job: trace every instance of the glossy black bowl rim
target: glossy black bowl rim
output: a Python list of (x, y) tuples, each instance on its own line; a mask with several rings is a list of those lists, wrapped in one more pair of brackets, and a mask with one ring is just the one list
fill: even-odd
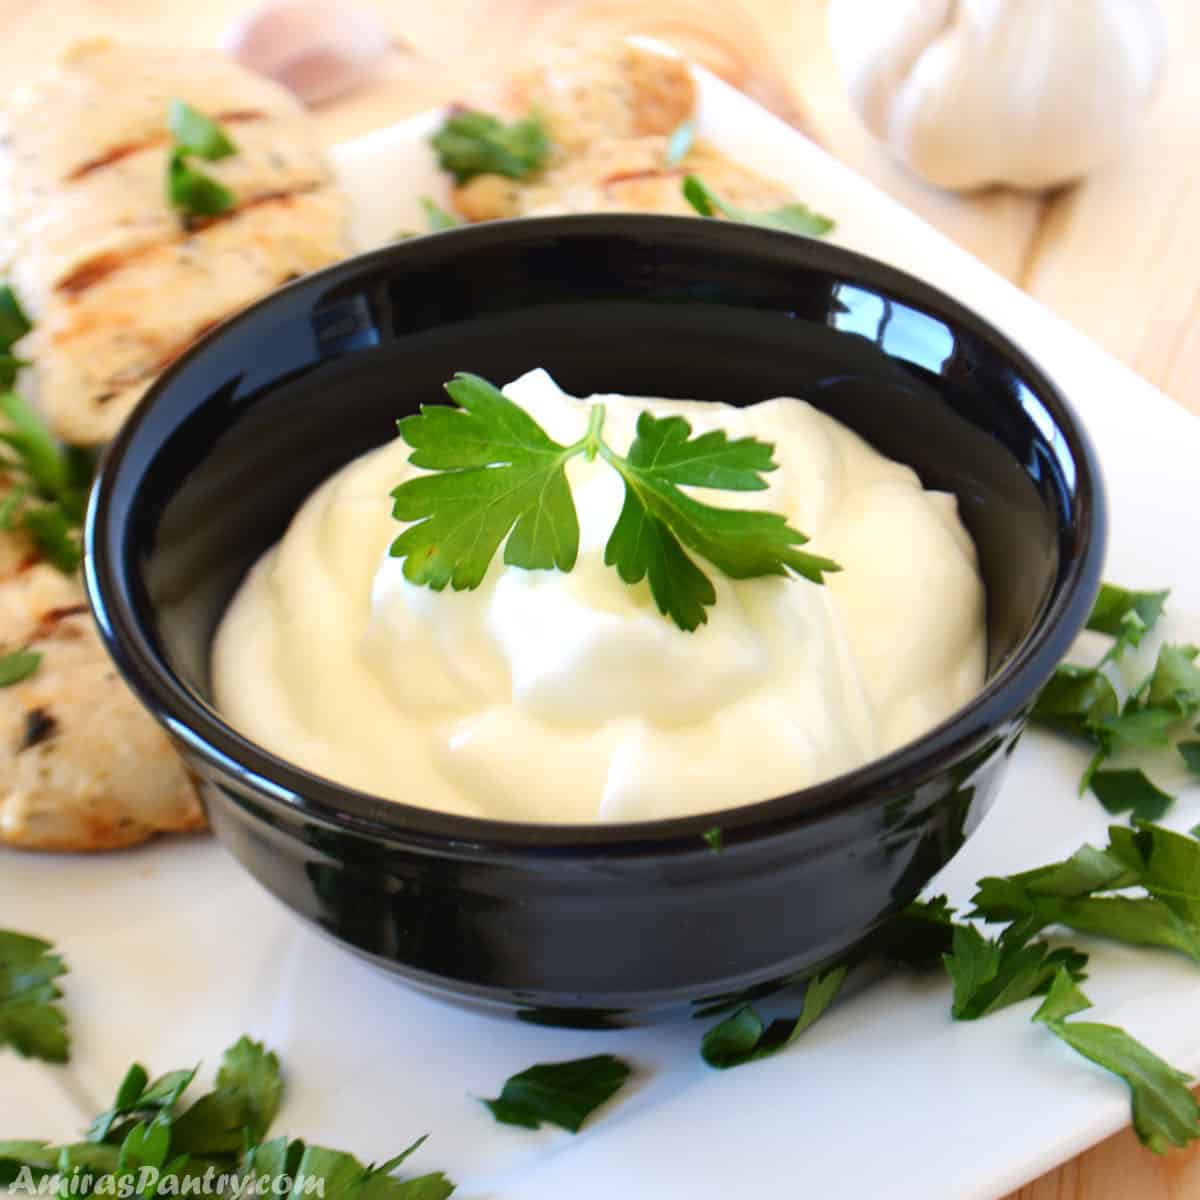
[[(329, 828), (437, 852), (583, 856), (695, 851), (704, 832), (719, 825), (726, 846), (775, 834), (909, 790), (954, 765), (1030, 704), (1085, 624), (1100, 585), (1107, 534), (1107, 507), (1100, 469), (1091, 440), (1069, 401), (1039, 366), (987, 320), (926, 281), (871, 257), (825, 242), (751, 225), (646, 214), (578, 214), (506, 220), (465, 226), (380, 247), (302, 277), (232, 317), (201, 339), (159, 377), (122, 428), (101, 462), (85, 520), (85, 581), (89, 600), (106, 646), (140, 701), (194, 755), (252, 788), (262, 800), (277, 804)], [(149, 408), (172, 387), (176, 376), (214, 341), (300, 290), (325, 291), (395, 259), (398, 271), (412, 249), (433, 239), (454, 239), (468, 255), (474, 246), (518, 238), (526, 231), (540, 239), (582, 235), (701, 237), (714, 248), (786, 250), (804, 267), (862, 281), (980, 337), (1005, 357), (1054, 418), (1076, 463), (1077, 521), (1073, 553), (1060, 565), (1058, 585), (1034, 626), (996, 675), (969, 703), (912, 743), (849, 772), (795, 792), (729, 808), (642, 822), (574, 824), (530, 824), (456, 815), (375, 796), (306, 771), (240, 735), (172, 673), (140, 623), (123, 574), (124, 553), (108, 556), (111, 495)]]

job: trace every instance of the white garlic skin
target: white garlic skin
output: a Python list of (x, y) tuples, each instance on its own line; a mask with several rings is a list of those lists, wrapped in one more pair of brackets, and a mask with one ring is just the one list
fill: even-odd
[(221, 40), (222, 49), (239, 63), (282, 84), (307, 104), (321, 103), (365, 84), (390, 47), (390, 36), (373, 13), (356, 5), (328, 3), (320, 0), (269, 0), (256, 6), (226, 31)]
[(1161, 75), (1166, 49), (1165, 21), (1157, 0), (829, 0), (828, 37), (853, 104), (869, 129), (918, 175), (944, 188), (969, 189), (998, 184), (1038, 190), (1075, 179), (1113, 156), (1134, 137)]

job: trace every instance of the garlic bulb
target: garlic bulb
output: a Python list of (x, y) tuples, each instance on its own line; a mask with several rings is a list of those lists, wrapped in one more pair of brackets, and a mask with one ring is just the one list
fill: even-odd
[(373, 13), (352, 4), (332, 3), (317, 0), (271, 0), (256, 7), (224, 33), (221, 48), (242, 65), (281, 83), (308, 104), (333, 98), (363, 84), (390, 47), (390, 37)]
[(970, 188), (999, 183), (1038, 189), (1076, 178), (1111, 156), (1133, 136), (1161, 73), (1165, 50), (1165, 25), (1157, 0), (831, 0), (828, 15), (829, 40), (853, 103), (869, 128), (904, 162), (929, 181), (948, 188)]

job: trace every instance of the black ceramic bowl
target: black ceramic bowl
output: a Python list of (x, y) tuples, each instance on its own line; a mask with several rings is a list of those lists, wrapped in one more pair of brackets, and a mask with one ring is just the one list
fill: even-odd
[[(1099, 475), (1087, 438), (1056, 388), (1018, 349), (968, 309), (896, 269), (818, 242), (732, 223), (647, 216), (582, 216), (489, 224), (413, 240), (359, 257), (289, 286), (217, 330), (164, 375), (123, 431), (103, 466), (86, 529), (88, 590), (107, 645), (133, 688), (174, 739), (200, 780), (215, 834), (273, 894), (340, 942), (435, 994), (544, 1018), (583, 1021), (698, 1003), (801, 976), (856, 945), (951, 857), (992, 800), (1030, 702), (1083, 625), (1098, 586), (1106, 525)], [(570, 392), (616, 391), (748, 404), (778, 394), (800, 395), (860, 432), (884, 454), (913, 465), (927, 486), (952, 491), (978, 548), (988, 599), (989, 683), (972, 703), (915, 743), (826, 784), (714, 814), (626, 825), (538, 826), (468, 819), (360, 794), (292, 766), (228, 728), (210, 704), (209, 651), (214, 629), (240, 580), (316, 484), (353, 457), (393, 436), (395, 419), (442, 397), (441, 384), (463, 368), (502, 382), (540, 364)], [(719, 823), (725, 850), (715, 854), (701, 835)]]

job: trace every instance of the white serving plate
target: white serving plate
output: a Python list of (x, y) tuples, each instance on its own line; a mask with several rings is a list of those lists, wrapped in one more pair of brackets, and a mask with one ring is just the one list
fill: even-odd
[[(895, 1200), (980, 1200), (1005, 1194), (1128, 1122), (1126, 1089), (1030, 1024), (1031, 1002), (970, 1025), (950, 1021), (946, 980), (892, 977), (838, 1006), (786, 1054), (730, 1072), (709, 1071), (696, 1052), (704, 1024), (687, 1021), (622, 1033), (557, 1031), (468, 1014), (416, 995), (304, 928), (208, 839), (192, 839), (96, 858), (0, 854), (0, 924), (52, 938), (71, 965), (66, 984), (75, 1055), (65, 1069), (0, 1056), (0, 1137), (72, 1138), (104, 1106), (132, 1058), (157, 1071), (204, 1060), (207, 1081), (223, 1048), (247, 1031), (278, 1049), (287, 1070), (287, 1100), (275, 1128), (380, 1161), (426, 1131), (432, 1136), (410, 1163), (414, 1171), (445, 1169), (465, 1200), (604, 1200), (620, 1197), (840, 1196)], [(700, 131), (748, 165), (791, 184), (799, 198), (838, 219), (837, 241), (909, 269), (962, 299), (1013, 337), (1050, 371), (1081, 411), (1100, 451), (1113, 507), (1108, 578), (1135, 586), (1172, 586), (1173, 636), (1200, 637), (1200, 563), (1193, 534), (1200, 424), (1082, 336), (754, 103), (703, 73)], [(1023, 743), (995, 809), (935, 886), (964, 903), (976, 878), (1047, 862), (1104, 835), (1105, 816), (1094, 800), (1076, 795), (1080, 758), (1073, 749), (1032, 732)], [(1200, 1070), (1200, 972), (1180, 957), (1095, 943), (1088, 990), (1097, 1020), (1121, 1023), (1180, 1068)], [(533, 1062), (613, 1052), (635, 1062), (638, 1076), (625, 1095), (579, 1135), (498, 1127), (474, 1097), (495, 1095), (506, 1076)], [(335, 151), (337, 167), (357, 206), (356, 229), (364, 246), (423, 225), (417, 197), (443, 191), (424, 141), (439, 117), (431, 113), (375, 133)], [(1200, 819), (1200, 793), (1185, 792), (1171, 822), (1184, 829)]]

